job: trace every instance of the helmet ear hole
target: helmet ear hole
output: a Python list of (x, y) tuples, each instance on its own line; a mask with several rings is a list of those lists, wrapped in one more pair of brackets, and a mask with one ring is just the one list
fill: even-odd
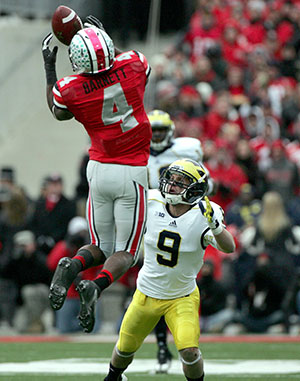
[(187, 191), (185, 196), (189, 202), (193, 203), (194, 202), (200, 198), (202, 198), (206, 195), (208, 187), (208, 185), (207, 181), (202, 181), (204, 182), (199, 182), (191, 184)]

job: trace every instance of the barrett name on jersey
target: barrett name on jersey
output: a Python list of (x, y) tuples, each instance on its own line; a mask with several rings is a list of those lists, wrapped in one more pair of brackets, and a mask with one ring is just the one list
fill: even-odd
[[(158, 190), (154, 189), (149, 191), (148, 204), (148, 215), (146, 232), (144, 238), (144, 263), (142, 268), (139, 273), (137, 281), (137, 288), (146, 295), (154, 298), (163, 299), (170, 299), (182, 297), (191, 293), (196, 287), (196, 277), (202, 266), (204, 253), (207, 246), (211, 245), (217, 249), (217, 243), (208, 225), (207, 220), (203, 215), (197, 203), (192, 209), (180, 216), (175, 218), (170, 215), (166, 207), (166, 201)], [(221, 221), (223, 220), (222, 210), (218, 205), (212, 202), (211, 204), (214, 211)], [(205, 201), (200, 201), (203, 205), (205, 208)]]
[(144, 55), (135, 51), (129, 51), (118, 55), (112, 68), (105, 73), (98, 74), (78, 74), (65, 77), (58, 81), (53, 89), (54, 103), (56, 107), (69, 110), (79, 122), (83, 124), (91, 139), (90, 159), (96, 161), (137, 166), (142, 166), (147, 164), (149, 153), (149, 144), (152, 133), (150, 124), (145, 111), (142, 107), (146, 83), (150, 72), (150, 67)]

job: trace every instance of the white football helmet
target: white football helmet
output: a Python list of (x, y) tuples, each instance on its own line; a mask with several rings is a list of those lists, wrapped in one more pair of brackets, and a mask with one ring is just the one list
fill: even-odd
[[(170, 145), (174, 137), (175, 126), (168, 113), (160, 110), (152, 110), (148, 115), (152, 130), (153, 133), (151, 143), (151, 148), (155, 151), (160, 152)], [(155, 139), (154, 133), (155, 129), (161, 130), (165, 130), (165, 134), (163, 138), (159, 141), (154, 141)]]
[(114, 63), (115, 51), (113, 41), (105, 31), (93, 26), (82, 29), (76, 33), (71, 42), (69, 48), (69, 56), (73, 70), (77, 73), (83, 73), (96, 74), (110, 69)]
[[(174, 162), (164, 171), (159, 180), (159, 189), (168, 203), (173, 205), (180, 204), (193, 204), (205, 196), (208, 189), (208, 176), (203, 166), (195, 161), (188, 159), (182, 159)], [(184, 189), (179, 193), (170, 193), (170, 189), (171, 185), (176, 185)], [(188, 184), (179, 180), (174, 180), (172, 175), (179, 175), (188, 180)]]

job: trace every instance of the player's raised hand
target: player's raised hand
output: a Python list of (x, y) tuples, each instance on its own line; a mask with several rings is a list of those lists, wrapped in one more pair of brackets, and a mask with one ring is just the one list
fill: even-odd
[(42, 44), (42, 52), (44, 61), (45, 69), (48, 70), (53, 70), (54, 67), (55, 69), (56, 57), (58, 49), (58, 48), (56, 45), (51, 52), (49, 46), (51, 41), (53, 37), (53, 35), (54, 34), (50, 33), (43, 39)]
[(204, 197), (205, 203), (205, 210), (203, 211), (201, 207), (201, 210), (205, 218), (207, 219), (208, 225), (212, 231), (214, 235), (217, 235), (221, 233), (223, 229), (222, 223), (223, 219), (223, 212), (221, 208), (220, 209), (219, 217), (215, 212), (207, 196)]
[(104, 29), (103, 25), (99, 19), (92, 15), (88, 15), (90, 16), (87, 16), (84, 23), (84, 27), (96, 26), (97, 27), (100, 29), (104, 30)]
[(53, 33), (50, 33), (43, 39), (42, 44), (42, 52), (44, 63), (44, 69), (45, 67), (47, 85), (54, 85), (57, 80), (56, 71), (56, 57), (58, 49), (56, 45), (51, 52), (49, 46), (51, 41), (53, 37)]

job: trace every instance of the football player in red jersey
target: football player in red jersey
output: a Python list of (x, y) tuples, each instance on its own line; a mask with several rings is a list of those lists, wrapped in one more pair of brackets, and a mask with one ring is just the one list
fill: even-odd
[(91, 332), (94, 325), (94, 312), (96, 301), (102, 291), (119, 278), (132, 266), (137, 262), (139, 249), (144, 234), (147, 208), (147, 166), (150, 149), (151, 127), (143, 103), (145, 87), (151, 70), (144, 55), (133, 50), (122, 52), (115, 48), (112, 40), (105, 31), (100, 21), (89, 15), (85, 27), (76, 33), (69, 46), (69, 56), (75, 74), (57, 80), (56, 71), (56, 62), (57, 46), (50, 50), (49, 45), (52, 35), (45, 37), (42, 48), (47, 85), (47, 100), (49, 108), (57, 120), (65, 120), (74, 118), (84, 126), (91, 140), (87, 170), (87, 177), (89, 184), (89, 194), (86, 211), (91, 240), (90, 244), (82, 247), (73, 258), (62, 258), (55, 271), (50, 288), (49, 296), (51, 305), (54, 310), (60, 309), (64, 302), (68, 289), (79, 272), (93, 266), (104, 264), (103, 268), (99, 275), (93, 282), (81, 281), (77, 288), (81, 301), (81, 308), (79, 316), (80, 323), (85, 332)]

